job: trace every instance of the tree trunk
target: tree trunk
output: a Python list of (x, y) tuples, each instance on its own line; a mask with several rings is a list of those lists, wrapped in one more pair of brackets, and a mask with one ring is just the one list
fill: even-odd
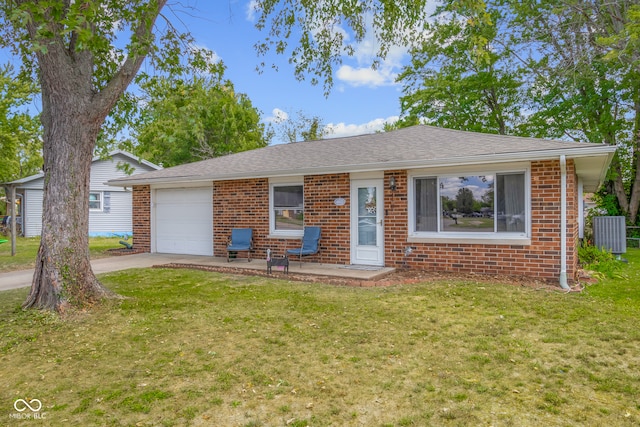
[(632, 183), (630, 191), (629, 214), (628, 218), (631, 224), (635, 225), (637, 221), (640, 204), (640, 154), (636, 153), (634, 157), (635, 163), (632, 167), (634, 168), (635, 172), (635, 178)]
[(615, 175), (612, 180), (614, 192), (621, 210), (623, 211), (626, 216), (628, 216), (629, 210), (629, 200), (626, 193), (624, 186), (622, 166), (619, 158), (617, 152), (613, 158), (612, 162), (610, 166), (614, 171)]
[[(131, 50), (124, 61), (117, 64), (104, 58), (104, 43), (110, 43), (110, 38), (101, 34), (100, 26), (96, 25), (91, 2), (85, 2), (78, 8), (72, 8), (73, 2), (53, 2), (37, 8), (27, 7), (31, 19), (25, 19), (27, 31), (34, 44), (42, 48), (34, 49), (38, 65), (42, 102), (44, 177), (43, 226), (31, 291), (23, 307), (62, 311), (68, 306), (80, 307), (93, 304), (113, 294), (99, 283), (91, 268), (88, 244), (90, 170), (95, 146), (100, 129), (106, 117), (133, 79), (154, 42), (153, 31), (155, 21), (167, 0), (140, 2), (132, 28)], [(16, 0), (18, 5), (33, 3), (26, 0)], [(79, 19), (76, 13), (87, 13), (86, 19)], [(72, 12), (72, 18), (67, 20), (66, 12)], [(118, 68), (111, 76), (112, 68)]]
[[(23, 307), (63, 311), (69, 306), (81, 307), (94, 304), (104, 298), (113, 294), (99, 283), (91, 269), (88, 245), (88, 212), (90, 172), (94, 148), (103, 118), (88, 113), (91, 98), (85, 92), (72, 97), (74, 105), (70, 105), (54, 91), (43, 90), (44, 160), (44, 189), (42, 233), (31, 290)], [(77, 93), (82, 91), (77, 85), (75, 89)], [(75, 90), (68, 86), (64, 90)]]
[(636, 89), (634, 107), (634, 129), (633, 152), (633, 160), (635, 164), (631, 166), (634, 172), (635, 178), (631, 186), (631, 190), (629, 208), (629, 220), (632, 226), (636, 224), (640, 207), (640, 91)]

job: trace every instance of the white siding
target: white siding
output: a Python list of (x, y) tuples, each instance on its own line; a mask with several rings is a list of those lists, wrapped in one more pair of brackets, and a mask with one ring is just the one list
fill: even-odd
[(30, 189), (24, 191), (24, 205), (23, 210), (26, 214), (26, 218), (23, 218), (24, 234), (27, 238), (41, 235), (42, 225), (42, 216), (43, 190), (36, 190)]
[[(95, 161), (92, 166), (90, 181), (90, 192), (101, 192), (102, 206), (102, 211), (91, 210), (89, 214), (89, 235), (117, 235), (132, 234), (132, 198), (130, 189), (109, 186), (105, 183), (109, 180), (128, 176), (125, 172), (117, 168), (119, 163), (125, 163), (134, 168), (134, 174), (155, 170), (145, 165), (140, 164), (123, 155), (117, 154), (111, 158)], [(105, 199), (110, 199), (109, 207), (105, 207)]]
[(118, 163), (125, 163), (134, 168), (133, 175), (155, 170), (143, 164), (140, 164), (124, 155), (116, 154), (113, 157), (94, 161), (92, 165), (90, 180), (90, 185), (91, 191), (112, 191), (110, 192), (124, 191), (123, 187), (112, 187), (107, 185), (106, 182), (112, 179), (120, 178), (128, 176), (124, 171), (118, 169)]
[[(107, 235), (114, 234), (119, 235), (132, 233), (132, 201), (130, 189), (109, 186), (105, 184), (109, 180), (128, 176), (125, 172), (117, 168), (119, 163), (125, 163), (134, 169), (133, 174), (137, 174), (155, 170), (151, 167), (140, 163), (123, 154), (117, 153), (110, 158), (95, 160), (92, 164), (90, 180), (90, 192), (100, 192), (102, 201), (102, 210), (89, 212), (89, 235)], [(26, 217), (25, 236), (39, 236), (42, 228), (42, 191), (44, 178), (38, 178), (24, 184), (19, 188), (24, 188), (26, 197), (24, 213)], [(109, 208), (105, 209), (104, 203), (106, 193), (110, 199)]]
[[(109, 191), (102, 192), (103, 204), (103, 211), (95, 211), (91, 210), (89, 213), (89, 235), (132, 235), (132, 196), (130, 191)], [(105, 193), (109, 193), (110, 197), (110, 209), (104, 209), (104, 203)]]

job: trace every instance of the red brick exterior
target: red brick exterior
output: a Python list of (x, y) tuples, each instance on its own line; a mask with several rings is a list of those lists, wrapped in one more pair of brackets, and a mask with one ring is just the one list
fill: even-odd
[[(407, 243), (408, 217), (407, 204), (408, 184), (406, 171), (386, 171), (385, 176), (385, 183), (390, 175), (395, 176), (397, 189), (393, 194), (386, 194), (385, 207), (391, 214), (385, 218), (385, 265), (395, 267), (402, 267), (404, 260), (404, 247), (411, 246), (414, 250), (406, 259), (408, 267), (434, 271), (448, 271), (452, 272), (533, 276), (551, 280), (557, 279), (560, 275), (561, 185), (560, 161), (542, 161), (531, 163), (531, 245), (438, 243)], [(567, 161), (567, 277), (570, 282), (574, 279), (577, 271), (578, 207), (577, 180), (573, 161)]]
[(151, 213), (150, 190), (150, 186), (146, 185), (144, 186), (134, 186), (132, 194), (132, 224), (134, 240), (134, 248), (139, 252), (151, 252)]
[[(253, 228), (254, 244), (255, 251), (253, 257), (262, 258), (266, 257), (266, 250), (271, 249), (275, 255), (283, 255), (287, 249), (299, 247), (300, 238), (269, 238), (269, 179), (254, 179), (252, 180), (224, 181), (214, 182), (213, 210), (214, 224), (214, 256), (226, 256), (227, 240), (233, 228)], [(350, 255), (349, 206), (349, 191), (350, 187), (349, 174), (331, 174), (333, 175), (306, 176), (304, 180), (304, 212), (306, 225), (323, 227), (319, 254), (304, 258), (310, 261), (334, 264), (348, 264)], [(344, 206), (338, 207), (333, 202), (336, 197), (343, 197), (347, 202)]]
[[(402, 267), (406, 263), (411, 268), (434, 271), (469, 272), (486, 274), (525, 275), (556, 281), (560, 274), (560, 246), (561, 182), (560, 161), (531, 162), (531, 245), (467, 243), (408, 243), (408, 176), (405, 170), (386, 171), (384, 175), (385, 189), (385, 266)], [(268, 248), (280, 255), (287, 249), (296, 247), (300, 239), (269, 237), (269, 179), (258, 179), (214, 182), (213, 202), (214, 236), (214, 256), (226, 256), (227, 240), (233, 228), (249, 227), (254, 229), (254, 258), (264, 258)], [(304, 176), (304, 213), (306, 225), (323, 227), (319, 254), (305, 259), (317, 262), (332, 264), (350, 264), (350, 184), (349, 173)], [(567, 278), (571, 282), (577, 273), (578, 207), (577, 180), (573, 161), (569, 160), (567, 166)], [(134, 187), (133, 200), (134, 209), (133, 224), (136, 244), (150, 250), (150, 203), (148, 186)], [(386, 185), (391, 175), (395, 177), (396, 191), (391, 191)], [(405, 260), (404, 249), (410, 245), (414, 250)], [(347, 203), (338, 207), (333, 201), (342, 197)]]
[[(350, 198), (350, 178), (348, 173), (340, 174), (309, 176), (305, 176), (304, 187), (305, 219), (305, 225), (322, 227), (322, 233), (318, 258), (320, 262), (335, 264), (350, 264), (350, 211), (351, 207)], [(346, 203), (342, 206), (336, 206), (334, 202), (336, 198), (343, 198)]]
[(255, 179), (253, 180), (222, 181), (214, 182), (213, 199), (213, 210), (214, 256), (227, 257), (226, 247), (233, 228), (253, 228), (254, 251), (252, 258), (261, 257), (265, 249), (264, 242), (269, 233), (269, 179)]

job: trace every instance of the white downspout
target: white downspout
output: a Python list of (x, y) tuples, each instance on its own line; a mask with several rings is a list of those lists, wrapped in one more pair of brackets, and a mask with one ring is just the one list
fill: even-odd
[(578, 216), (579, 232), (578, 236), (580, 240), (584, 239), (585, 216), (584, 215), (584, 189), (583, 182), (582, 178), (578, 178)]
[(567, 252), (566, 248), (567, 240), (566, 236), (567, 226), (567, 194), (566, 196), (567, 188), (566, 161), (565, 155), (561, 155), (560, 158), (561, 180), (561, 267), (559, 281), (562, 288), (567, 290), (571, 288), (567, 285)]

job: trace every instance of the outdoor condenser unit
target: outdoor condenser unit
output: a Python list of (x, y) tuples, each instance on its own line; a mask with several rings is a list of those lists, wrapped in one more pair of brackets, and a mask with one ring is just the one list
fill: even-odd
[(593, 227), (594, 243), (597, 248), (604, 249), (616, 255), (619, 255), (626, 252), (626, 224), (624, 216), (602, 216), (602, 217), (593, 217)]

